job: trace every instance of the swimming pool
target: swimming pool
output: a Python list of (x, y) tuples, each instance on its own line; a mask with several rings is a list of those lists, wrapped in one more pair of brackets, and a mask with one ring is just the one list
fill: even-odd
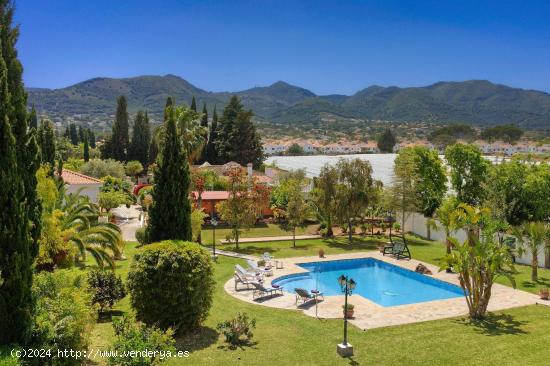
[(454, 298), (463, 296), (462, 289), (455, 285), (393, 265), (373, 258), (354, 259), (296, 264), (309, 272), (283, 276), (273, 281), (272, 283), (283, 287), (285, 292), (294, 293), (294, 288), (303, 288), (309, 290), (317, 289), (328, 296), (335, 295), (342, 295), (341, 289), (337, 280), (340, 275), (344, 274), (354, 279), (357, 284), (353, 293), (364, 297), (380, 305), (385, 307)]

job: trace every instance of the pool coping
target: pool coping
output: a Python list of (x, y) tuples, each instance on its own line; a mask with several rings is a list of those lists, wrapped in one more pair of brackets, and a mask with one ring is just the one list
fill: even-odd
[[(384, 307), (359, 295), (352, 295), (349, 300), (355, 307), (354, 318), (349, 320), (352, 324), (363, 330), (368, 329), (455, 317), (467, 315), (468, 310), (464, 297), (430, 301), (411, 304)], [(285, 292), (281, 295), (257, 300), (252, 300), (252, 291), (241, 284), (235, 290), (233, 277), (225, 283), (224, 288), (227, 293), (240, 300), (261, 306), (298, 311), (299, 310), (308, 316), (331, 319), (342, 318), (343, 295), (327, 296), (315, 306), (315, 302), (311, 301), (304, 306), (297, 307), (295, 303), (295, 296)], [(373, 258), (413, 271), (420, 262), (434, 273), (430, 277), (459, 286), (458, 276), (452, 273), (440, 272), (437, 266), (416, 260), (399, 260), (383, 255), (377, 251), (368, 251), (331, 255), (321, 258), (314, 256), (277, 259), (283, 262), (284, 269), (274, 269), (274, 276), (265, 277), (265, 284), (270, 285), (272, 281), (286, 275), (310, 272), (297, 265), (304, 263), (330, 261), (346, 259)], [(488, 310), (493, 311), (502, 310), (522, 306), (538, 304), (550, 305), (550, 301), (542, 301), (536, 295), (499, 284), (494, 284)]]

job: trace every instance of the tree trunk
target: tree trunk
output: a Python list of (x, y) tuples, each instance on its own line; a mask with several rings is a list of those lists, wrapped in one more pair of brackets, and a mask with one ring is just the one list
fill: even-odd
[(427, 240), (431, 241), (431, 224), (429, 220), (428, 220), (426, 224), (427, 232)]
[(296, 227), (293, 227), (293, 246), (295, 249), (296, 245), (296, 238), (295, 240), (296, 234)]
[(239, 250), (239, 238), (238, 229), (234, 228), (234, 235), (235, 239), (236, 249)]
[(327, 237), (331, 238), (332, 237), (333, 237), (332, 222), (330, 215), (328, 215), (327, 218)]
[(352, 223), (351, 219), (348, 219), (348, 240), (351, 245), (352, 242)]
[(534, 251), (532, 255), (532, 266), (531, 279), (533, 282), (537, 282), (538, 278), (538, 258), (537, 256), (538, 252), (536, 251)]

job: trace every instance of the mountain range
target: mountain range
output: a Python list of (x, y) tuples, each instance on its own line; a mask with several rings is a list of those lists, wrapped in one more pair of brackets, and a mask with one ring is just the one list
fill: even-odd
[(316, 126), (326, 121), (369, 120), (408, 122), (465, 123), (483, 126), (512, 123), (527, 129), (547, 129), (550, 125), (550, 94), (541, 91), (527, 90), (496, 84), (483, 80), (474, 80), (459, 82), (439, 82), (425, 87), (394, 87), (370, 86), (352, 95), (317, 95), (309, 90), (280, 81), (266, 87), (258, 87), (236, 92), (209, 92), (195, 86), (177, 75), (143, 76), (128, 78), (94, 78), (62, 89), (28, 88), (28, 104), (34, 104), (40, 114), (61, 117), (78, 115), (96, 119), (114, 114), (117, 95), (127, 96), (130, 113), (146, 108), (152, 116), (161, 116), (166, 97), (173, 96), (178, 103), (189, 103), (194, 95), (200, 109), (205, 102), (210, 109), (217, 104), (219, 113), (231, 95), (239, 95), (245, 107), (253, 110), (258, 121), (295, 126)]

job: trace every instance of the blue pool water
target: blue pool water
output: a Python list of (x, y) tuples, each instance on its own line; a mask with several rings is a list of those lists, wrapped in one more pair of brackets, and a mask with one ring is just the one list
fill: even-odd
[(341, 289), (337, 280), (339, 276), (343, 274), (354, 279), (357, 284), (353, 293), (364, 297), (384, 307), (409, 304), (437, 300), (453, 298), (463, 296), (462, 289), (455, 285), (442, 281), (372, 258), (354, 259), (297, 264), (309, 272), (284, 276), (272, 282), (283, 287), (284, 291), (294, 293), (294, 288), (303, 288), (309, 290), (317, 289), (327, 295), (342, 295)]

